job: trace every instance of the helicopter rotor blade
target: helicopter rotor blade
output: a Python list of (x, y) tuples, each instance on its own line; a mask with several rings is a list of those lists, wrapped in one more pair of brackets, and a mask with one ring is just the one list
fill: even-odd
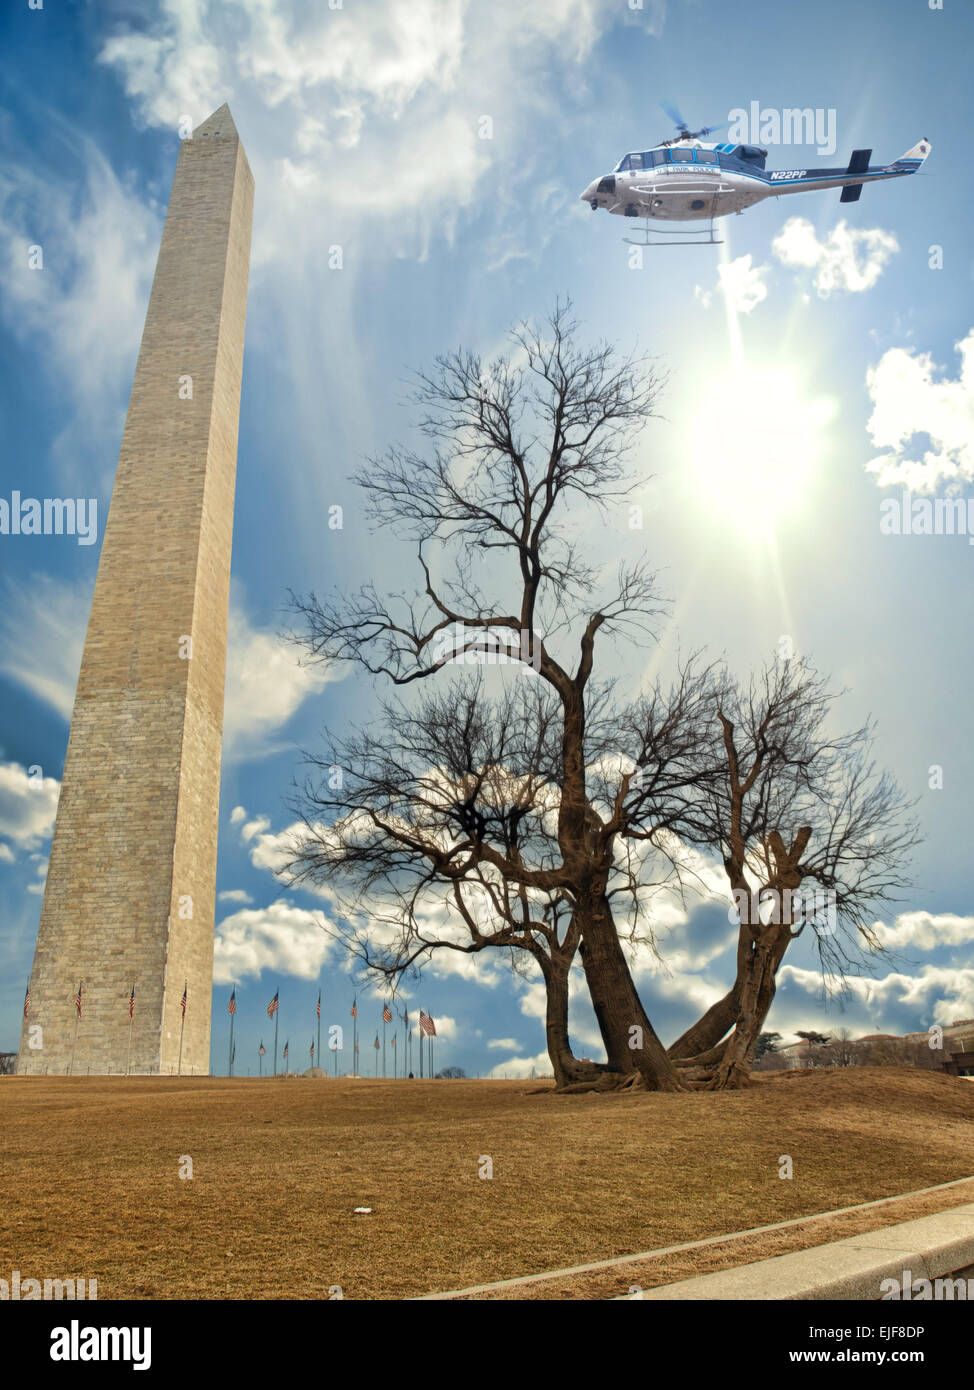
[(701, 135), (708, 135), (728, 128), (731, 123), (729, 119), (722, 122), (702, 128)]
[(682, 130), (688, 128), (686, 122), (675, 105), (661, 100), (660, 106), (669, 119), (673, 121), (677, 129)]

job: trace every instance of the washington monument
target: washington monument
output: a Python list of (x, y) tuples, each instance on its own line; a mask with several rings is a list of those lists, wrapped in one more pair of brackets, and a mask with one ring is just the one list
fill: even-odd
[(219, 795), (233, 508), (254, 180), (226, 104), (185, 139), (180, 150), (141, 342), (79, 676), (18, 1062), (19, 1073), (208, 1073)]

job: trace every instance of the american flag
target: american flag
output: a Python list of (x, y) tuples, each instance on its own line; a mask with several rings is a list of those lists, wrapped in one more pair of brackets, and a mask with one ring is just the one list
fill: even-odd
[(403, 1015), (403, 1020), (407, 1032), (410, 1026), (408, 1012), (407, 1010), (404, 1010)]
[(357, 997), (353, 1001), (353, 1005), (351, 1011), (351, 1016), (353, 1019), (357, 1019)]
[(419, 1024), (421, 1032), (430, 1037), (436, 1036), (436, 1031), (434, 1022), (431, 1016), (427, 1015), (420, 1009), (420, 1015)]
[(187, 1005), (188, 981), (184, 986), (184, 991), (181, 1000), (182, 1015), (185, 1017)]
[(378, 1032), (375, 1037), (374, 1045), (375, 1049), (378, 1049), (380, 1045), (379, 1041)]
[(135, 997), (134, 983), (131, 990), (129, 1005), (129, 1016), (131, 1020), (134, 1017)]
[(265, 1055), (265, 1050), (262, 1039), (259, 1046), (259, 1055), (261, 1056)]
[(396, 1036), (394, 1033), (391, 1044), (394, 1049), (396, 1046)]
[(283, 1057), (286, 1061), (288, 1054), (288, 1049), (289, 1045), (287, 1040), (284, 1046), (283, 1053)]
[(30, 993), (29, 980), (28, 982), (25, 994), (23, 1018), (27, 1020), (29, 1016), (30, 1002)]
[(309, 1056), (313, 1061), (314, 1053), (314, 1046), (315, 1048), (314, 1040), (312, 1040), (309, 1051)]
[(317, 1018), (320, 1019), (321, 1015), (321, 993), (319, 989), (316, 1012), (317, 1014)]
[(268, 1017), (273, 1017), (279, 1006), (279, 989), (266, 1009)]
[(78, 1019), (81, 1019), (82, 1015), (82, 991), (83, 981), (80, 982), (75, 1001)]
[(382, 1017), (383, 1021), (387, 1023), (392, 1021), (392, 1014), (387, 1003), (383, 1008)]
[(228, 1015), (236, 1015), (235, 987), (229, 1000), (228, 1009)]

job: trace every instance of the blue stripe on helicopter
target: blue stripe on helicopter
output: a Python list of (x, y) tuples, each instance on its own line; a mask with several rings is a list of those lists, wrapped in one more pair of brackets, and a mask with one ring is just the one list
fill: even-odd
[[(824, 181), (832, 181), (838, 178), (849, 177), (847, 169), (810, 171), (803, 177), (792, 179), (774, 179), (770, 176), (776, 171), (757, 173), (748, 170), (726, 168), (727, 173), (752, 178), (774, 187), (786, 187), (796, 184), (808, 184)], [(885, 169), (868, 173), (864, 172), (854, 176), (858, 183), (874, 178), (888, 177), (893, 170)]]

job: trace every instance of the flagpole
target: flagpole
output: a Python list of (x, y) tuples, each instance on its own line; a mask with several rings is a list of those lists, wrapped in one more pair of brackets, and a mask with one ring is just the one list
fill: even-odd
[(126, 1075), (130, 1074), (131, 1051), (132, 1041), (132, 1027), (134, 1023), (134, 1008), (130, 1010), (130, 1026), (128, 1032), (128, 1045), (127, 1054)]
[(383, 1015), (383, 1028), (382, 1057), (383, 1079), (386, 1079), (387, 1073), (386, 1050), (386, 1022)]
[[(76, 1008), (76, 1016), (71, 1055), (69, 1070), (69, 1074), (73, 1075), (78, 1028), (80, 1020), (80, 1013)], [(79, 991), (80, 994), (80, 986)]]
[(231, 1014), (229, 1053), (229, 1076), (232, 1077), (233, 1073), (233, 1038), (235, 1014)]
[(321, 1067), (321, 1004), (320, 989), (319, 992), (317, 1010), (317, 1046), (318, 1066)]
[(274, 1013), (275, 1025), (274, 1052), (274, 1075), (276, 1078), (277, 1072), (278, 1038), (279, 1004)]
[[(181, 1002), (182, 1015), (181, 1022), (179, 1048), (177, 1075), (181, 1075), (181, 1058), (182, 1052), (185, 1021), (185, 1007)], [(186, 997), (186, 988), (184, 985), (184, 992), (183, 1001)]]

